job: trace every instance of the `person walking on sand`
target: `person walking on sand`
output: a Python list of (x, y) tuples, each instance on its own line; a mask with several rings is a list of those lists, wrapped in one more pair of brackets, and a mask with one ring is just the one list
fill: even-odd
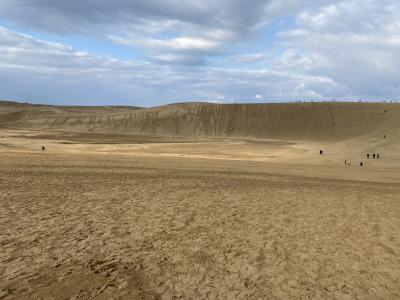
[(323, 150), (320, 150), (320, 155), (323, 155)]
[(370, 158), (370, 154), (368, 152), (367, 157), (368, 160)]
[(363, 162), (360, 162), (360, 166), (362, 167), (363, 166)]
[(373, 157), (374, 160), (376, 158), (376, 154), (374, 152)]
[(44, 146), (41, 147), (43, 152), (44, 151), (45, 151), (46, 148)]

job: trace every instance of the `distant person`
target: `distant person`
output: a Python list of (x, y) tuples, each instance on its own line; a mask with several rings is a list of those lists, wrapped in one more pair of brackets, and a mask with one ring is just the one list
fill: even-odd
[(41, 147), (42, 151), (45, 151), (47, 149), (43, 146)]
[(380, 159), (380, 155), (378, 153), (377, 155), (377, 159)]
[(384, 139), (386, 139), (386, 134), (384, 134)]
[(363, 162), (360, 162), (360, 166), (362, 167), (363, 166)]
[(320, 150), (320, 155), (323, 155), (323, 150)]
[(345, 160), (345, 165), (347, 165), (347, 160)]
[(376, 154), (374, 152), (373, 157), (374, 160), (376, 158)]
[(368, 160), (370, 158), (370, 154), (368, 152), (367, 157)]

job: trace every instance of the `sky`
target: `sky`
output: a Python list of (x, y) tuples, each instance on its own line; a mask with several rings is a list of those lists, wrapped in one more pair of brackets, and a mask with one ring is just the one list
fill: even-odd
[(37, 103), (75, 105), (128, 105), (148, 107), (178, 102), (199, 101), (222, 103), (286, 102), (299, 100), (316, 101), (335, 99), (344, 101), (400, 99), (400, 1), (396, 0), (239, 0), (61, 0), (0, 0), (0, 99)]

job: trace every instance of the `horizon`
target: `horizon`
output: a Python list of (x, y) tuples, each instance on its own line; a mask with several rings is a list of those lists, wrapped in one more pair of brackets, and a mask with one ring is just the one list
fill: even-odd
[(367, 100), (349, 101), (337, 99), (325, 100), (297, 100), (287, 101), (273, 102), (275, 101), (267, 102), (242, 102), (238, 101), (234, 102), (222, 102), (222, 103), (206, 101), (191, 101), (175, 102), (165, 103), (161, 105), (153, 106), (140, 106), (125, 104), (127, 105), (119, 104), (102, 104), (98, 105), (70, 104), (57, 104), (23, 101), (25, 100), (14, 100), (0, 99), (0, 102), (6, 103), (21, 104), (39, 106), (49, 106), (84, 107), (128, 107), (142, 109), (150, 109), (155, 108), (175, 105), (196, 104), (223, 105), (259, 105), (266, 104), (264, 105), (273, 104), (312, 104), (327, 103), (350, 104), (399, 104), (399, 100)]
[(326, 99), (341, 99), (340, 101), (357, 102), (361, 99), (398, 99), (400, 95), (400, 45), (399, 30), (400, 2), (393, 0), (341, 0), (299, 1), (257, 0), (250, 5), (236, 0), (226, 0), (217, 2), (191, 0), (182, 4), (174, 0), (152, 1), (147, 2), (122, 0), (115, 4), (97, 0), (73, 1), (25, 0), (3, 0), (0, 4), (0, 99), (22, 99), (33, 104), (103, 106), (131, 106), (152, 107), (184, 102), (247, 103), (289, 103), (297, 99), (320, 102)]

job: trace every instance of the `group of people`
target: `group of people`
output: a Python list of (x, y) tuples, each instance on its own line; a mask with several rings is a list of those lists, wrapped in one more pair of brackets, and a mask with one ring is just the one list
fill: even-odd
[[(372, 156), (373, 159), (380, 159), (380, 154), (378, 153), (373, 153)], [(351, 161), (347, 160), (344, 161), (344, 162), (346, 166), (351, 166)], [(367, 159), (371, 159), (369, 158), (371, 157), (369, 153), (367, 153)], [(364, 164), (361, 160), (360, 165), (361, 167), (365, 165)], [(384, 134), (383, 137), (385, 139), (387, 138), (387, 134)], [(323, 150), (320, 150), (320, 155), (323, 155)]]
[[(351, 161), (349, 160), (345, 160), (344, 164), (345, 162), (345, 165), (350, 166), (351, 166)], [(365, 166), (364, 165), (363, 161), (361, 161), (360, 164), (361, 167)]]
[[(374, 159), (380, 159), (380, 156), (378, 152), (378, 154), (374, 153), (372, 155), (373, 160)], [(351, 161), (345, 160), (345, 165), (350, 166), (351, 166)], [(360, 165), (361, 167), (365, 165), (364, 164), (361, 160)], [(369, 152), (367, 155), (367, 159), (370, 159), (370, 155)]]
[[(374, 153), (372, 155), (373, 160), (374, 159), (380, 159), (380, 156), (378, 152), (378, 154)], [(347, 160), (344, 161), (344, 162), (346, 166), (351, 166), (351, 161)], [(361, 168), (363, 165), (364, 167), (364, 164), (362, 160), (360, 163)], [(368, 152), (367, 157), (367, 159), (370, 159), (370, 155)], [(320, 155), (323, 155), (323, 150), (320, 150)]]
[[(350, 166), (351, 166), (351, 161), (347, 160), (345, 160), (345, 165)], [(362, 164), (362, 163), (363, 162), (359, 163)]]
[[(380, 154), (379, 153), (377, 154), (373, 153), (372, 158), (375, 159), (380, 159)], [(367, 159), (369, 159), (370, 158), (370, 154), (368, 153), (367, 155)]]

